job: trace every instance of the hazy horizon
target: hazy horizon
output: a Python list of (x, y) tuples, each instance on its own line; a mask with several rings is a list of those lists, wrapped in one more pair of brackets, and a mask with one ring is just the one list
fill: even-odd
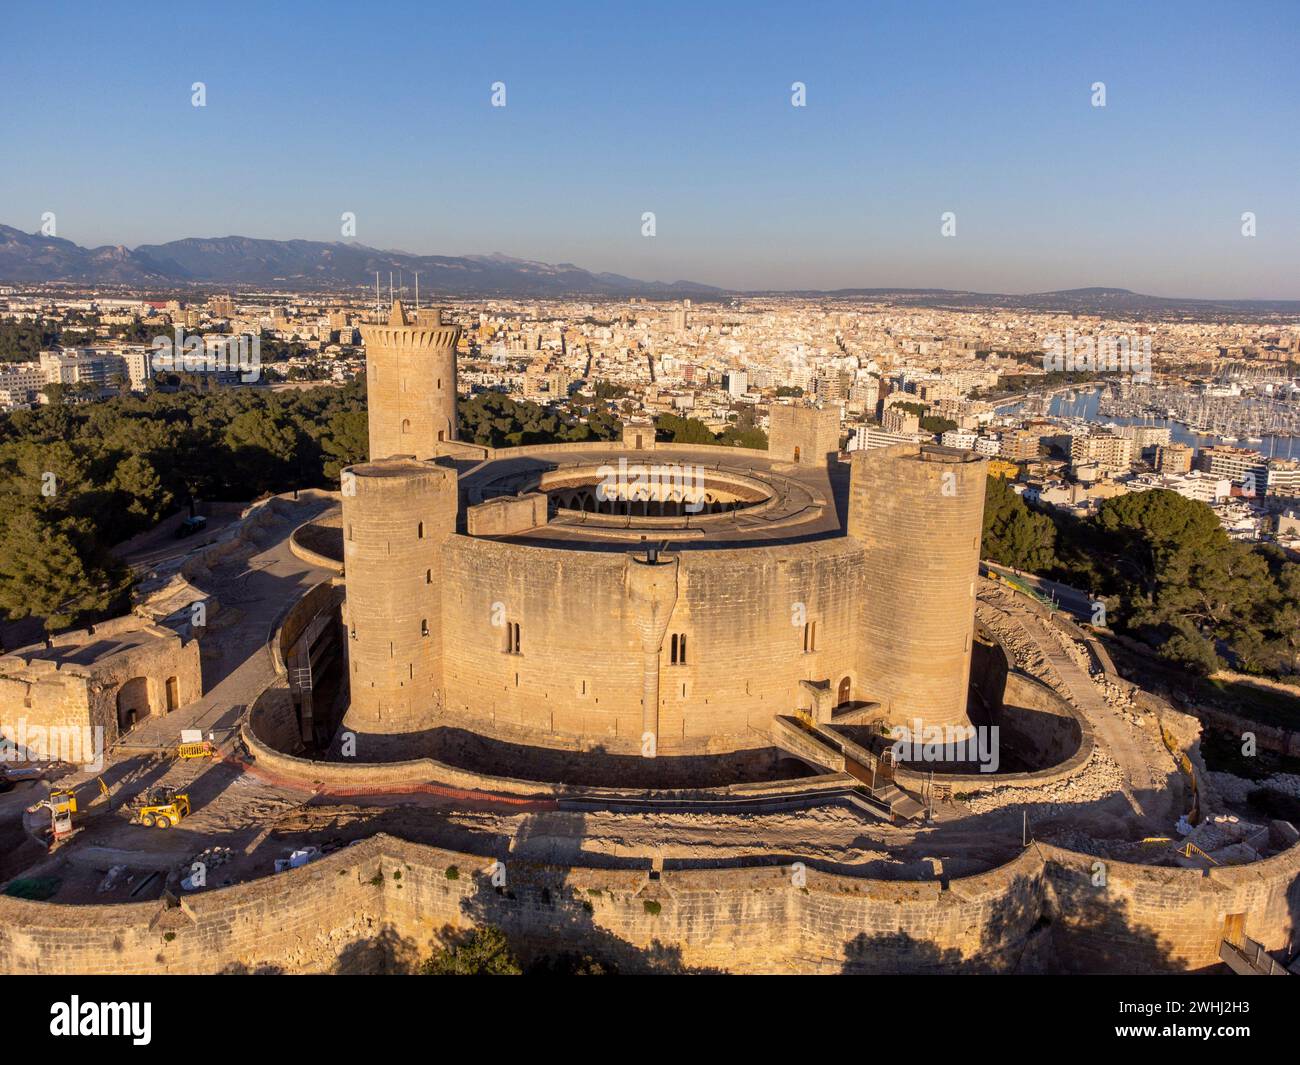
[[(419, 255), (503, 255), (656, 281), (692, 281), (736, 291), (925, 288), (1020, 294), (1099, 286), (1180, 298), (1300, 299), (1300, 213), (1294, 191), (1300, 147), (1293, 133), (1300, 101), (1292, 60), (1300, 43), (1300, 7), (1266, 2), (1236, 12), (1198, 3), (1136, 10), (1110, 2), (1049, 11), (1014, 2), (979, 11), (936, 5), (716, 6), (662, 5), (653, 16), (584, 3), (543, 11), (510, 2), (448, 15), (413, 5), (376, 20), (348, 5), (227, 6), (210, 12), (162, 6), (130, 18), (18, 3), (8, 13), (12, 40), (25, 43), (0, 71), (13, 150), (0, 178), (5, 223), (31, 233), (54, 211), (58, 236), (84, 246), (153, 244), (207, 235), (356, 242)], [(956, 236), (940, 235), (944, 212), (956, 214)], [(355, 238), (341, 234), (342, 213), (356, 214)], [(192, 107), (192, 83), (205, 83), (205, 107)], [(505, 83), (506, 107), (492, 107), (492, 85)], [(793, 83), (806, 85), (806, 106), (792, 107)], [(1242, 213), (1255, 214), (1256, 236), (1242, 236)], [(1093, 107), (1094, 83), (1105, 82), (1106, 107)], [(655, 236), (642, 236), (643, 213), (655, 213)]]

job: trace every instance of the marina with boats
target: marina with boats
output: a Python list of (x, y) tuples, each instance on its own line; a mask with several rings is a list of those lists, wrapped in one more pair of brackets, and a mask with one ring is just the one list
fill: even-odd
[(1248, 383), (1222, 377), (1215, 381), (1175, 386), (1122, 381), (1034, 396), (1015, 406), (999, 409), (999, 413), (1045, 416), (1072, 423), (1169, 426), (1171, 440), (1199, 447), (1224, 444), (1251, 448), (1268, 457), (1290, 458), (1300, 456), (1300, 379), (1284, 378)]

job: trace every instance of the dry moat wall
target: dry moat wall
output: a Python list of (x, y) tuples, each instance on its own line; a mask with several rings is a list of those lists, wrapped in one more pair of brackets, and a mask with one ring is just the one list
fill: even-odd
[(1246, 934), (1277, 950), (1294, 938), (1300, 903), (1300, 846), (1250, 866), (1203, 872), (1108, 863), (1105, 888), (1093, 887), (1095, 858), (1033, 844), (1014, 862), (985, 874), (938, 883), (871, 881), (808, 870), (805, 888), (797, 887), (787, 867), (666, 871), (655, 881), (643, 870), (564, 869), (512, 861), (507, 866), (508, 886), (498, 891), (484, 872), (489, 860), (379, 835), (307, 866), (266, 879), (187, 897), (179, 904), (151, 903), (78, 907), (0, 898), (0, 971), (7, 973), (147, 973), (392, 971), (405, 969), (429, 954), (444, 931), (490, 922), (505, 929), (524, 959), (571, 950), (591, 951), (630, 971), (834, 972), (1091, 971), (1197, 970), (1215, 965), (1225, 916), (1244, 913)]

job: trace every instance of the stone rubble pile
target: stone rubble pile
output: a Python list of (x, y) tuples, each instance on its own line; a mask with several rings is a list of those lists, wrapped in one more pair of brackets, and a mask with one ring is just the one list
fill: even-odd
[(1300, 799), (1300, 776), (1292, 774), (1274, 774), (1259, 780), (1251, 780), (1226, 772), (1211, 771), (1207, 775), (1209, 784), (1224, 801), (1233, 804), (1241, 804), (1246, 802), (1250, 792), (1260, 788), (1265, 788)]
[(1047, 674), (1054, 673), (1047, 659), (1037, 645), (1024, 632), (1019, 626), (1009, 622), (1001, 611), (977, 608), (978, 619), (994, 634), (1012, 658), (1017, 668), (1033, 676), (1046, 679)]
[(231, 859), (233, 852), (230, 847), (212, 846), (198, 853), (191, 861), (203, 862), (210, 867), (214, 867), (224, 864)]
[(1208, 783), (1224, 802), (1236, 804), (1245, 803), (1248, 792), (1258, 786), (1254, 782), (1227, 772), (1210, 771), (1206, 774)]
[[(1220, 865), (1237, 865), (1257, 861), (1269, 844), (1270, 833), (1268, 826), (1242, 820), (1233, 815), (1220, 815), (1203, 821), (1194, 828), (1179, 845), (1180, 849), (1189, 843)], [(1191, 854), (1183, 853), (1179, 855), (1179, 864), (1202, 867), (1206, 860), (1193, 849)]]
[(966, 804), (974, 813), (984, 813), (1016, 805), (1029, 805), (1037, 808), (1034, 812), (1039, 816), (1055, 814), (1068, 807), (1100, 801), (1123, 789), (1124, 777), (1119, 766), (1107, 753), (1095, 748), (1090, 758), (1078, 771), (1066, 778), (1029, 786), (1012, 784), (991, 786), (966, 800)]

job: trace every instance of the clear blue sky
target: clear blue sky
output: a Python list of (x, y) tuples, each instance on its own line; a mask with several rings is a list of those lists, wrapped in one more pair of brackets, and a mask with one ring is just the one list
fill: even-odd
[[(87, 245), (156, 243), (189, 235), (340, 240), (340, 213), (355, 211), (359, 242), (441, 255), (497, 252), (668, 281), (683, 278), (736, 287), (939, 286), (1015, 292), (1104, 284), (1169, 295), (1300, 299), (1300, 1), (1247, 3), (671, 3), (279, 4), (56, 4), (9, 2), (0, 17), (6, 43), (0, 66), (0, 222), (34, 232), (44, 211), (56, 211), (59, 235)], [(490, 107), (492, 82), (507, 83), (507, 107)], [(957, 237), (940, 237), (942, 212), (957, 213)], [(1106, 82), (1107, 107), (1090, 107), (1092, 82)], [(207, 83), (207, 107), (190, 106), (192, 82)], [(1258, 236), (1240, 236), (1242, 212), (1256, 212)], [(807, 83), (807, 107), (790, 106), (793, 81)], [(641, 237), (642, 212), (656, 212), (657, 236)]]

